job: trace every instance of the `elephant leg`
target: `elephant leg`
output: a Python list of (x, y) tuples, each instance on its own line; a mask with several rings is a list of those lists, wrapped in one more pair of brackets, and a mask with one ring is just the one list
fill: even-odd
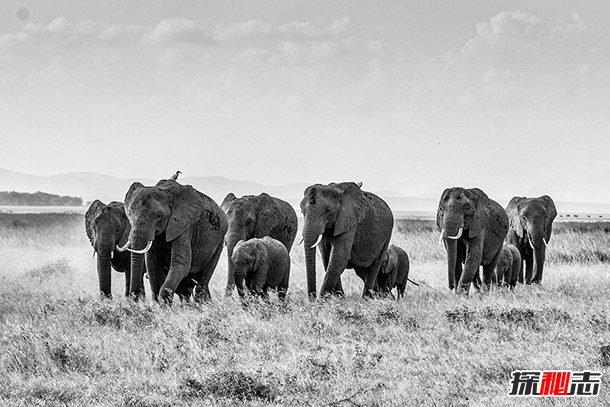
[(125, 297), (129, 297), (130, 289), (130, 270), (128, 270), (124, 273), (125, 275)]
[(472, 284), (477, 291), (480, 291), (482, 283), (481, 281), (480, 272), (480, 268), (477, 268), (474, 275), (472, 280)]
[(164, 262), (165, 253), (161, 250), (153, 250), (154, 246), (146, 255), (146, 269), (148, 273), (148, 277), (154, 301), (158, 301), (158, 295), (165, 279)]
[[(501, 255), (502, 251), (502, 247), (500, 247), (496, 254), (490, 263), (486, 265), (483, 265), (483, 276), (484, 280), (485, 288), (489, 290), (491, 286), (493, 279), (495, 270)], [(506, 276), (506, 272), (503, 272), (502, 280)], [(502, 285), (502, 281), (498, 281), (498, 285)]]
[(209, 290), (209, 282), (214, 272), (222, 252), (223, 248), (223, 242), (220, 242), (216, 249), (214, 253), (208, 262), (204, 267), (201, 274), (201, 279), (198, 283), (198, 287), (196, 291), (195, 298), (197, 302), (207, 301), (211, 300), (211, 294)]
[(482, 249), (483, 243), (481, 238), (477, 237), (471, 241), (467, 248), (465, 265), (464, 266), (464, 270), (458, 284), (458, 293), (462, 293), (468, 294), (473, 279), (478, 272), (481, 263), (482, 255)]
[[(326, 243), (320, 245), (319, 247), (322, 260), (325, 270), (329, 270), (328, 269), (332, 247), (330, 243), (326, 242)], [(340, 277), (333, 291), (333, 294), (340, 297), (344, 297), (344, 293), (342, 285)]]
[(382, 253), (365, 272), (365, 280), (363, 292), (363, 298), (367, 298), (371, 299), (375, 297), (375, 293), (374, 289), (381, 266), (383, 257), (383, 255), (387, 250), (388, 243), (387, 242), (381, 253)]
[(355, 232), (355, 228), (354, 230), (347, 232), (339, 238), (335, 240), (332, 246), (328, 265), (321, 290), (321, 296), (330, 295), (334, 293), (342, 273), (346, 267), (348, 262), (352, 245)]
[(531, 284), (532, 282), (532, 273), (534, 266), (534, 259), (525, 259), (525, 284)]

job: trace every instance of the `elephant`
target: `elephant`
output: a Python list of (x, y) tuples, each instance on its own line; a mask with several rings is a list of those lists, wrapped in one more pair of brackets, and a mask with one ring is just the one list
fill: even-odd
[[(437, 226), (440, 231), (440, 239), (444, 244), (447, 252), (448, 284), (450, 290), (456, 289), (456, 294), (469, 293), (471, 283), (475, 278), (475, 287), (479, 278), (479, 266), (483, 266), (484, 284), (489, 287), (493, 278), (493, 273), (501, 251), (508, 229), (508, 217), (502, 206), (490, 198), (481, 190), (477, 188), (467, 189), (460, 187), (446, 188), (440, 197), (436, 220)], [(462, 273), (462, 263), (465, 267)]]
[(495, 281), (498, 286), (504, 286), (514, 288), (516, 284), (518, 276), (520, 272), (522, 262), (520, 253), (516, 246), (509, 244), (505, 244), (503, 247), (495, 269)]
[(395, 245), (390, 245), (388, 248), (381, 265), (380, 271), (377, 277), (377, 286), (376, 291), (385, 296), (394, 297), (392, 293), (393, 288), (397, 287), (397, 299), (403, 298), (407, 283), (409, 281), (416, 285), (419, 285), (408, 278), (410, 265), (407, 253), (401, 248)]
[(226, 215), (212, 199), (188, 185), (183, 185), (171, 179), (160, 180), (155, 186), (145, 186), (138, 182), (133, 183), (126, 194), (125, 201), (126, 214), (132, 225), (128, 240), (125, 245), (117, 249), (131, 251), (131, 279), (130, 294), (136, 296), (140, 290), (140, 285), (144, 256), (154, 300), (171, 304), (175, 293), (187, 301), (194, 292), (196, 301), (207, 300), (211, 298), (208, 285), (222, 251), (224, 238), (228, 226)]
[(321, 296), (335, 295), (344, 296), (340, 278), (345, 268), (355, 269), (357, 275), (364, 280), (363, 298), (374, 298), (374, 287), (380, 267), (389, 244), (394, 222), (393, 215), (387, 203), (373, 193), (361, 190), (361, 184), (349, 182), (325, 184), (317, 184), (307, 187), (300, 205), (304, 218), (303, 235), (307, 277), (307, 288), (310, 299), (316, 299), (316, 268), (315, 259), (316, 247), (319, 247), (326, 274), (321, 289)]
[[(543, 271), (547, 246), (551, 239), (553, 221), (557, 215), (556, 207), (551, 197), (544, 195), (537, 198), (515, 197), (511, 199), (506, 208), (509, 219), (510, 228), (506, 240), (517, 247), (525, 264), (525, 284), (542, 283)], [(523, 268), (523, 263), (518, 278), (519, 283), (524, 283)]]
[(111, 288), (111, 267), (118, 272), (125, 274), (125, 295), (129, 296), (130, 282), (130, 253), (115, 251), (115, 247), (124, 245), (128, 238), (131, 227), (125, 212), (124, 203), (115, 201), (111, 202), (107, 205), (99, 200), (94, 200), (85, 214), (85, 225), (86, 233), (97, 257), (97, 269), (99, 284), (99, 289), (102, 296), (112, 299)]
[(296, 212), (289, 203), (264, 193), (257, 196), (248, 195), (237, 198), (233, 193), (229, 193), (222, 202), (221, 207), (227, 216), (229, 224), (225, 240), (228, 258), (228, 274), (226, 292), (227, 297), (231, 295), (235, 287), (234, 269), (231, 258), (235, 247), (238, 241), (269, 236), (281, 242), (289, 253), (295, 240), (298, 224)]
[(237, 290), (241, 297), (245, 297), (244, 281), (251, 294), (259, 295), (264, 299), (268, 298), (267, 289), (272, 288), (277, 289), (279, 299), (284, 301), (288, 289), (290, 273), (290, 259), (288, 250), (283, 243), (271, 237), (267, 236), (262, 238), (252, 238), (246, 241), (240, 240), (236, 245), (231, 258), (234, 267)]

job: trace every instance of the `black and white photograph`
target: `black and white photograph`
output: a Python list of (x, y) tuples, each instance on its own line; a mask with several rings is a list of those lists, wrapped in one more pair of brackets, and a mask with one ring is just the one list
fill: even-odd
[(369, 406), (610, 406), (610, 1), (595, 0), (0, 0), (0, 407)]

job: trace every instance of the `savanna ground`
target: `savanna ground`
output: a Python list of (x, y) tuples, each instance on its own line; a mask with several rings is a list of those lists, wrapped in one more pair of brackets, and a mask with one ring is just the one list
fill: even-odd
[[(95, 261), (85, 235), (82, 215), (58, 214), (2, 214), (0, 220), (0, 406), (127, 406), (131, 407), (224, 405), (437, 406), (570, 405), (610, 405), (608, 382), (610, 355), (601, 348), (610, 343), (610, 223), (557, 223), (548, 254), (543, 286), (519, 286), (514, 291), (500, 290), (458, 298), (446, 288), (445, 256), (432, 221), (398, 220), (393, 240), (410, 254), (412, 266), (410, 276), (422, 286), (408, 285), (406, 299), (399, 302), (388, 300), (365, 301), (360, 298), (362, 284), (349, 269), (344, 276), (347, 299), (312, 303), (306, 300), (303, 247), (293, 248), (290, 299), (286, 305), (256, 303), (244, 308), (236, 298), (222, 298), (226, 276), (226, 256), (222, 256), (211, 284), (213, 303), (201, 305), (175, 303), (170, 309), (149, 302), (134, 304), (122, 298), (123, 276), (113, 272), (114, 301), (98, 300)], [(544, 370), (594, 370), (605, 374), (598, 398), (540, 399), (507, 397), (511, 371), (519, 369)], [(318, 285), (324, 275), (318, 265)]]

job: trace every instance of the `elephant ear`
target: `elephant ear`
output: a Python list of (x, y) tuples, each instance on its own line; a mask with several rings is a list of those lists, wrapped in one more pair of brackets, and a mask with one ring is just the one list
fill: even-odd
[(130, 223), (126, 215), (124, 203), (116, 201), (108, 203), (108, 208), (113, 208), (115, 211), (115, 215), (118, 219), (121, 224), (123, 234), (119, 238), (119, 246), (123, 246), (127, 242), (129, 235), (131, 227)]
[(106, 205), (99, 200), (94, 200), (88, 209), (85, 214), (85, 226), (87, 235), (89, 240), (92, 246), (94, 243), (94, 234), (95, 234), (93, 229), (94, 221), (102, 212)]
[(519, 203), (526, 198), (523, 197), (513, 197), (509, 202), (506, 208), (506, 211), (508, 216), (510, 229), (514, 230), (517, 235), (521, 238), (525, 237), (524, 236), (524, 230), (522, 226), (520, 213), (519, 208)]
[(230, 193), (226, 195), (226, 196), (222, 202), (221, 207), (222, 210), (226, 213), (231, 202), (232, 202), (236, 199), (237, 199), (235, 195), (231, 192)]
[(336, 236), (346, 232), (354, 228), (365, 218), (369, 203), (364, 193), (356, 183), (344, 183), (337, 186), (341, 191), (341, 207), (336, 221), (333, 235)]
[(390, 248), (387, 251), (387, 253), (388, 259), (386, 269), (385, 268), (384, 274), (386, 274), (390, 273), (394, 270), (395, 270), (398, 264), (398, 255), (394, 249)]
[(258, 271), (261, 270), (264, 265), (267, 264), (267, 258), (268, 254), (267, 252), (267, 248), (264, 243), (260, 240), (257, 240), (255, 244), (255, 259), (254, 270)]
[(489, 198), (483, 191), (477, 188), (474, 188), (466, 190), (467, 195), (474, 203), (474, 213), (470, 222), (469, 229), (469, 237), (472, 238), (478, 236), (483, 228), (485, 220), (488, 215)]
[(126, 207), (130, 207), (132, 199), (134, 194), (138, 189), (143, 188), (144, 188), (144, 185), (139, 182), (134, 182), (130, 187), (125, 196), (124, 202)]
[(174, 240), (180, 235), (186, 231), (189, 227), (200, 219), (202, 213), (206, 208), (206, 202), (203, 196), (190, 185), (181, 185), (176, 183), (176, 185), (166, 189), (173, 195), (173, 201), (171, 207), (171, 213), (166, 230), (166, 241), (169, 242)]
[(552, 225), (554, 220), (557, 215), (557, 211), (554, 203), (551, 197), (547, 195), (543, 195), (540, 199), (544, 201), (546, 206), (547, 215), (545, 220), (546, 224), (546, 238), (547, 244), (550, 240), (552, 229)]
[(281, 215), (281, 210), (274, 198), (265, 193), (259, 194), (259, 205), (256, 224), (256, 230), (265, 234), (266, 236), (276, 226)]
[(439, 201), (436, 218), (436, 224), (439, 231), (442, 230), (443, 226), (442, 227), (443, 222), (444, 210), (444, 203), (445, 197), (449, 194), (450, 190), (450, 188), (446, 188), (443, 192)]

